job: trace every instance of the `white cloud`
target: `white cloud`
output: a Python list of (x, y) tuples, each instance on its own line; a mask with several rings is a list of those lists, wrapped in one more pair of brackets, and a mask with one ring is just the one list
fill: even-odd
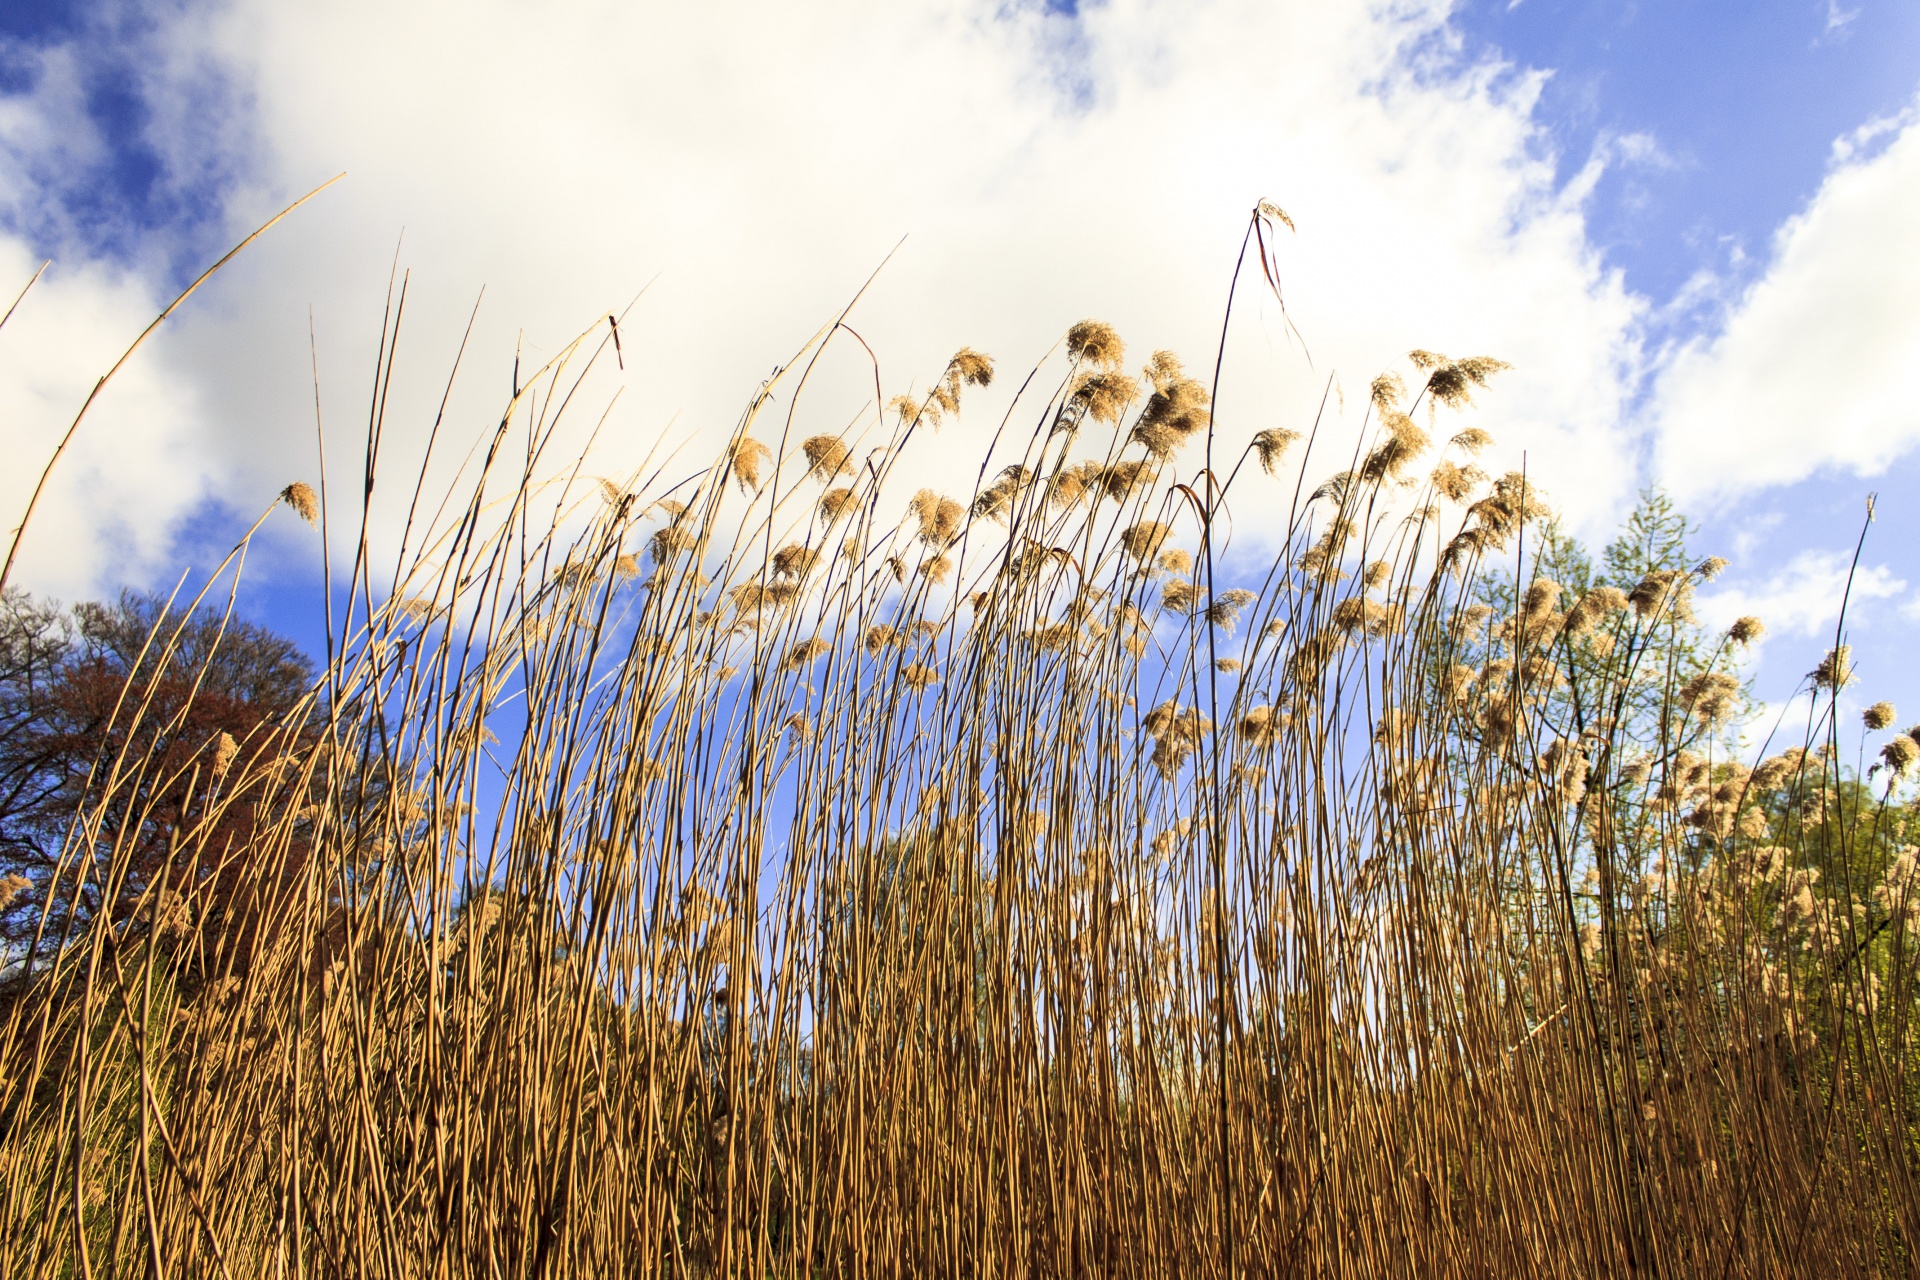
[(1875, 121), (1836, 145), (1836, 164), (1805, 211), (1781, 227), (1767, 272), (1732, 307), (1723, 330), (1682, 349), (1660, 375), (1654, 400), (1659, 475), (1683, 500), (1723, 497), (1756, 487), (1792, 483), (1826, 467), (1873, 475), (1920, 439), (1920, 413), (1913, 405), (1920, 370), (1920, 253), (1914, 252), (1914, 210), (1920, 207), (1920, 115), (1909, 111), (1896, 125)]
[[(169, 534), (225, 475), (224, 459), (202, 431), (197, 391), (170, 360), (164, 338), (155, 344), (157, 359), (135, 360), (102, 392), (55, 471), (32, 523), (23, 534), (13, 580), (70, 598), (108, 586), (174, 572)], [(157, 308), (143, 282), (96, 265), (65, 269), (58, 263), (25, 296), (0, 335), (0, 421), (8, 463), (0, 468), (0, 510), (6, 513), (0, 547), (3, 553), (48, 459), (98, 379), (152, 319)], [(8, 302), (39, 266), (16, 237), (0, 236), (0, 280)]]
[(1849, 589), (1850, 556), (1839, 552), (1803, 551), (1754, 587), (1730, 584), (1700, 598), (1697, 611), (1708, 624), (1722, 629), (1741, 616), (1758, 616), (1773, 634), (1817, 638), (1831, 635), (1839, 618), (1843, 599), (1851, 612), (1866, 602), (1899, 596), (1907, 584), (1884, 565), (1864, 565), (1854, 572)]
[[(1245, 278), (1218, 421), (1235, 443), (1276, 422), (1305, 422), (1328, 370), (1338, 371), (1351, 428), (1370, 377), (1412, 346), (1511, 360), (1475, 418), (1558, 499), (1578, 526), (1603, 522), (1633, 485), (1635, 455), (1620, 426), (1639, 306), (1588, 245), (1578, 192), (1557, 191), (1531, 112), (1538, 81), (1457, 60), (1441, 0), (1375, 6), (1123, 0), (1087, 7), (1079, 24), (1026, 7), (982, 3), (638, 6), (346, 2), (312, 7), (243, 0), (159, 30), (153, 67), (197, 69), (211, 59), (239, 89), (246, 119), (196, 121), (193, 138), (223, 138), (249, 177), (230, 205), (233, 228), (341, 168), (349, 178), (231, 267), (147, 368), (200, 427), (142, 427), (168, 444), (183, 494), (218, 484), (242, 506), (313, 469), (307, 311), (312, 302), (340, 479), (362, 422), (387, 269), (400, 228), (413, 272), (386, 449), (398, 472), (417, 456), (474, 294), (488, 293), (449, 428), (463, 443), (498, 415), (517, 339), (539, 359), (659, 275), (625, 327), (627, 374), (595, 386), (594, 409), (625, 382), (598, 466), (624, 470), (667, 428), (706, 441), (731, 426), (755, 385), (837, 309), (903, 234), (910, 237), (852, 319), (879, 354), (886, 395), (926, 382), (962, 343), (998, 356), (1009, 387), (1082, 316), (1111, 320), (1140, 354), (1164, 345), (1210, 367), (1233, 254), (1256, 198), (1286, 206), (1301, 230), (1280, 248), (1289, 310), (1314, 353), (1310, 369), (1256, 275)], [(844, 427), (872, 388), (864, 354), (844, 342), (809, 387), (815, 422)], [(919, 464), (928, 475), (956, 456), (970, 463), (1010, 395), (998, 382)], [(124, 507), (149, 546), (179, 519), (179, 507)], [(156, 146), (183, 155), (182, 122), (163, 117)], [(1240, 502), (1241, 532), (1261, 527), (1258, 501)], [(3, 427), (9, 448), (45, 425)], [(76, 550), (69, 577), (103, 563)]]

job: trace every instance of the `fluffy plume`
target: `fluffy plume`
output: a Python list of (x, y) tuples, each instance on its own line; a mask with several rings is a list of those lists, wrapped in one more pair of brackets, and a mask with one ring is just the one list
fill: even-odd
[(1025, 467), (1018, 464), (1005, 468), (993, 482), (977, 494), (971, 509), (973, 516), (1004, 523), (1017, 496), (1032, 480), (1032, 473)]
[(801, 447), (809, 462), (809, 473), (823, 482), (850, 471), (848, 464), (849, 453), (844, 443), (836, 437), (825, 435), (818, 435), (805, 440)]
[(817, 560), (819, 553), (817, 549), (797, 544), (791, 544), (777, 550), (773, 557), (773, 567), (776, 575), (797, 580), (803, 578), (810, 572)]
[(1107, 369), (1116, 369), (1124, 359), (1124, 345), (1115, 330), (1108, 323), (1092, 320), (1085, 320), (1072, 326), (1067, 335), (1067, 348), (1070, 357), (1079, 362)]
[(1240, 613), (1257, 599), (1256, 594), (1249, 590), (1236, 588), (1222, 593), (1206, 609), (1206, 617), (1212, 625), (1231, 631), (1236, 624)]
[(1737, 706), (1740, 692), (1740, 682), (1732, 676), (1721, 672), (1702, 672), (1683, 684), (1679, 692), (1680, 705), (1708, 726), (1726, 723)]
[(1095, 372), (1080, 377), (1055, 421), (1052, 431), (1072, 433), (1086, 417), (1110, 425), (1116, 425), (1125, 409), (1138, 395), (1138, 385), (1133, 379), (1116, 372)]
[(1405, 384), (1397, 374), (1387, 372), (1376, 376), (1370, 385), (1369, 398), (1374, 411), (1382, 416), (1396, 411), (1405, 393)]
[(994, 371), (991, 358), (964, 346), (952, 358), (949, 364), (948, 377), (955, 382), (976, 386), (985, 386), (991, 383)]
[(1259, 432), (1253, 437), (1252, 446), (1264, 472), (1269, 475), (1274, 474), (1276, 466), (1289, 446), (1300, 438), (1300, 432), (1275, 428)]
[(1881, 731), (1893, 724), (1897, 717), (1895, 707), (1891, 702), (1882, 700), (1863, 710), (1862, 718), (1866, 728), (1871, 731)]
[(789, 651), (783, 665), (790, 670), (797, 670), (829, 652), (832, 646), (828, 641), (820, 637), (816, 636), (795, 644)]
[(1431, 481), (1436, 492), (1451, 502), (1463, 502), (1485, 478), (1485, 473), (1473, 466), (1462, 467), (1450, 461), (1442, 460), (1431, 474)]
[(697, 540), (693, 531), (674, 523), (659, 529), (650, 540), (650, 547), (654, 558), (657, 563), (666, 561), (683, 552), (693, 548)]
[(1851, 683), (1855, 677), (1851, 655), (1851, 646), (1841, 645), (1828, 651), (1815, 669), (1808, 674), (1817, 689), (1837, 690)]
[(957, 540), (964, 527), (966, 508), (956, 500), (943, 496), (930, 489), (922, 489), (915, 494), (909, 506), (919, 526), (919, 537), (924, 544), (942, 550)]
[(1122, 549), (1137, 561), (1146, 562), (1152, 559), (1171, 532), (1170, 527), (1161, 522), (1145, 521), (1131, 526), (1120, 535), (1119, 542)]
[(1492, 493), (1467, 508), (1478, 523), (1481, 544), (1485, 549), (1503, 549), (1507, 540), (1526, 522), (1547, 515), (1549, 510), (1537, 487), (1529, 482), (1522, 473), (1512, 472), (1495, 481)]
[(238, 744), (231, 734), (222, 730), (215, 736), (210, 764), (210, 770), (214, 778), (223, 778), (230, 768), (238, 752)]
[(734, 442), (731, 453), (731, 467), (734, 477), (743, 493), (757, 492), (762, 482), (762, 469), (772, 458), (771, 449), (762, 442), (744, 436)]
[(1397, 480), (1403, 478), (1407, 467), (1427, 449), (1429, 442), (1428, 436), (1405, 413), (1389, 412), (1382, 418), (1388, 434), (1367, 458), (1360, 473), (1367, 480)]
[(14, 873), (0, 879), (0, 916), (11, 910), (32, 888), (32, 883), (27, 877)]
[(1716, 577), (1728, 567), (1730, 561), (1718, 556), (1711, 556), (1698, 563), (1693, 572), (1704, 580), (1710, 581)]
[(1155, 473), (1153, 466), (1146, 460), (1130, 460), (1116, 463), (1097, 469), (1098, 484), (1104, 495), (1118, 502), (1124, 500), (1138, 490), (1152, 483)]
[(1348, 635), (1362, 633), (1375, 638), (1389, 634), (1398, 627), (1401, 620), (1401, 610), (1397, 607), (1359, 597), (1351, 597), (1339, 602), (1332, 611), (1330, 622), (1335, 630)]
[(317, 527), (320, 510), (318, 500), (314, 490), (303, 481), (295, 481), (284, 488), (280, 494), (280, 498), (311, 526)]
[(849, 487), (842, 486), (827, 490), (822, 496), (819, 502), (819, 510), (829, 524), (837, 522), (855, 503), (855, 492)]
[(1205, 387), (1194, 379), (1177, 376), (1151, 395), (1129, 438), (1131, 442), (1142, 444), (1153, 458), (1164, 459), (1197, 436), (1208, 425), (1210, 397)]
[(1164, 584), (1161, 597), (1161, 608), (1169, 612), (1189, 612), (1197, 606), (1198, 592), (1193, 583), (1184, 580), (1176, 579)]
[(1415, 350), (1408, 357), (1419, 368), (1430, 371), (1425, 390), (1433, 401), (1457, 410), (1470, 406), (1472, 389), (1486, 386), (1492, 374), (1512, 367), (1505, 362), (1489, 357), (1471, 357), (1455, 360), (1431, 352)]
[(1477, 456), (1480, 452), (1493, 443), (1493, 437), (1481, 428), (1466, 428), (1452, 437), (1450, 443), (1470, 456)]

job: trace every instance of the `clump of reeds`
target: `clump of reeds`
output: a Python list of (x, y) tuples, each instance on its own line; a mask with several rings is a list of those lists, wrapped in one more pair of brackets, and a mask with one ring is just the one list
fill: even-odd
[[(59, 875), (127, 909), (18, 956), (0, 1007), (0, 1273), (107, 1275), (1892, 1275), (1915, 1265), (1914, 995), (1920, 880), (1910, 849), (1880, 867), (1848, 811), (1880, 813), (1823, 736), (1750, 767), (1724, 748), (1738, 689), (1721, 660), (1681, 687), (1651, 666), (1697, 571), (1579, 593), (1524, 577), (1494, 612), (1480, 587), (1524, 558), (1545, 498), (1520, 474), (1490, 480), (1464, 460), (1488, 442), (1469, 426), (1436, 456), (1418, 399), (1458, 412), (1500, 365), (1414, 352), (1414, 401), (1395, 377), (1372, 388), (1378, 428), (1349, 471), (1310, 483), (1311, 433), (1215, 420), (1209, 390), (1163, 352), (1134, 380), (1110, 326), (1075, 325), (1052, 396), (1007, 410), (1033, 426), (1015, 462), (949, 492), (920, 491), (891, 526), (884, 484), (923, 426), (958, 417), (992, 363), (962, 349), (926, 397), (871, 406), (879, 440), (817, 434), (784, 451), (759, 398), (707, 467), (556, 508), (531, 470), (452, 493), (391, 584), (358, 559), (335, 624), (332, 659), (300, 715), (210, 750), (197, 822), (169, 832), (168, 876), (130, 884), (126, 851), (142, 834), (143, 760), (103, 757), (77, 810)], [(1241, 498), (1288, 512), (1272, 562), (1223, 561), (1219, 517)], [(523, 385), (500, 430), (530, 431), (527, 396), (566, 393), (601, 354), (588, 336)], [(1920, 755), (1899, 735), (1881, 753), (1889, 787)], [(232, 812), (250, 816), (245, 848), (215, 842)], [(283, 496), (309, 522), (319, 500), (299, 483)], [(142, 672), (174, 661), (163, 629)], [(1193, 479), (1209, 435), (1218, 475)]]

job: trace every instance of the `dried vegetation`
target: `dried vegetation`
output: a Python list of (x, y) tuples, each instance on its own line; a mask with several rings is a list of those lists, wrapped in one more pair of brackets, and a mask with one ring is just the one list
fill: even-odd
[[(1625, 713), (1661, 621), (1699, 572), (1581, 595), (1536, 580), (1493, 617), (1470, 588), (1547, 510), (1521, 475), (1488, 480), (1465, 460), (1487, 442), (1470, 428), (1437, 453), (1397, 378), (1373, 385), (1377, 439), (1318, 489), (1268, 479), (1306, 433), (1215, 424), (1207, 390), (1163, 352), (1134, 380), (1114, 330), (1089, 321), (1068, 335), (1069, 368), (1017, 461), (965, 491), (916, 493), (893, 528), (884, 484), (918, 423), (954, 422), (992, 364), (963, 350), (927, 397), (872, 408), (885, 440), (813, 435), (782, 455), (752, 410), (709, 467), (541, 527), (531, 470), (483, 521), (481, 488), (450, 496), (382, 608), (335, 617), (333, 658), (298, 717), (209, 743), (193, 777), (206, 819), (175, 829), (168, 875), (126, 877), (144, 761), (103, 757), (84, 793), (61, 865), (74, 889), (126, 902), (114, 926), (40, 935), (15, 961), (0, 1006), (0, 1271), (7, 1275), (1501, 1275), (1908, 1275), (1915, 1264), (1915, 972), (1920, 880), (1911, 850), (1870, 871), (1844, 812), (1885, 813), (1818, 737), (1750, 769), (1723, 750), (1740, 688), (1723, 667), (1660, 693), (1651, 722)], [(1289, 512), (1282, 555), (1219, 590), (1226, 511), (1247, 486)], [(501, 429), (537, 435), (595, 349), (580, 343), (525, 386)], [(1459, 411), (1498, 362), (1413, 356), (1428, 402)], [(1920, 753), (1896, 734), (1876, 768), (1890, 790)], [(54, 885), (5, 882), (10, 913), (58, 898)], [(214, 814), (246, 810), (246, 847), (216, 843)], [(1567, 711), (1576, 661), (1599, 701)], [(1847, 676), (1844, 652), (1822, 665), (1826, 702)], [(380, 596), (363, 559), (343, 600)], [(300, 483), (283, 496), (309, 522), (320, 501)], [(143, 670), (176, 661), (160, 633)], [(137, 679), (115, 716), (142, 717)]]

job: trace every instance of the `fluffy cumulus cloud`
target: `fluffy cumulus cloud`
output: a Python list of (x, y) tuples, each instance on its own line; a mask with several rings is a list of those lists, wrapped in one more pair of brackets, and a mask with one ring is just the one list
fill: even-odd
[[(35, 587), (68, 598), (131, 581), (153, 580), (172, 571), (173, 532), (228, 470), (221, 449), (205, 432), (193, 379), (169, 360), (164, 344), (152, 359), (132, 361), (73, 434), (73, 443), (48, 481), (22, 552), (22, 567)], [(18, 524), (50, 458), (100, 376), (156, 314), (146, 281), (108, 266), (88, 264), (43, 278), (0, 334), (0, 491), (8, 533)], [(16, 237), (0, 237), (0, 278), (24, 284), (40, 266)]]
[(1700, 599), (1700, 615), (1711, 624), (1723, 628), (1741, 616), (1759, 616), (1772, 633), (1810, 638), (1830, 637), (1839, 620), (1843, 603), (1856, 612), (1866, 603), (1899, 597), (1907, 584), (1884, 564), (1862, 564), (1855, 570), (1848, 555), (1830, 551), (1802, 551), (1763, 580), (1747, 585), (1732, 585)]
[[(645, 289), (622, 328), (625, 369), (597, 372), (573, 410), (587, 426), (621, 392), (597, 439), (595, 468), (622, 474), (664, 438), (690, 470), (760, 385), (900, 246), (849, 320), (874, 351), (885, 396), (925, 385), (963, 343), (992, 353), (1006, 375), (913, 464), (959, 490), (1022, 377), (1087, 315), (1113, 322), (1140, 356), (1162, 346), (1210, 368), (1226, 290), (1250, 209), (1263, 196), (1287, 208), (1300, 230), (1277, 246), (1287, 314), (1255, 273), (1243, 277), (1218, 417), (1223, 440), (1309, 421), (1331, 375), (1338, 440), (1358, 429), (1366, 382), (1415, 346), (1513, 363), (1474, 412), (1505, 450), (1493, 465), (1526, 465), (1581, 528), (1604, 524), (1636, 480), (1623, 399), (1633, 384), (1639, 308), (1587, 242), (1578, 189), (1556, 188), (1533, 113), (1537, 79), (1461, 56), (1441, 0), (1380, 6), (1116, 0), (1067, 17), (1030, 5), (977, 3), (681, 6), (466, 3), (292, 5), (239, 0), (92, 32), (7, 107), (9, 264), (30, 271), (22, 240), (55, 238), (62, 261), (0, 338), (0, 359), (37, 377), (8, 385), (7, 449), (33, 456), (165, 291), (157, 282), (180, 246), (88, 266), (87, 201), (59, 191), (58, 155), (99, 145), (77, 114), (64, 57), (115, 40), (149, 109), (136, 122), (151, 166), (177, 184), (176, 212), (216, 189), (208, 224), (233, 238), (296, 193), (342, 169), (348, 178), (240, 259), (110, 391), (28, 556), (37, 581), (76, 582), (152, 566), (185, 517), (213, 498), (243, 510), (314, 467), (314, 361), (340, 480), (353, 469), (396, 244), (408, 294), (383, 452), (395, 470), (415, 468), (476, 295), (487, 289), (447, 412), (454, 456), (496, 417), (512, 378)], [(840, 430), (871, 411), (874, 371), (865, 351), (842, 337), (811, 381), (801, 427)], [(1252, 490), (1236, 513), (1243, 534), (1273, 527)], [(22, 481), (8, 477), (0, 501), (18, 509)]]
[(1920, 412), (1913, 406), (1920, 361), (1920, 253), (1913, 252), (1915, 208), (1920, 208), (1920, 106), (1896, 118), (1876, 121), (1836, 143), (1832, 171), (1804, 211), (1780, 228), (1767, 272), (1730, 306), (1724, 327), (1683, 347), (1659, 376), (1654, 401), (1659, 475), (1683, 498), (1713, 500), (1763, 486), (1790, 483), (1823, 468), (1873, 475), (1920, 440)]

